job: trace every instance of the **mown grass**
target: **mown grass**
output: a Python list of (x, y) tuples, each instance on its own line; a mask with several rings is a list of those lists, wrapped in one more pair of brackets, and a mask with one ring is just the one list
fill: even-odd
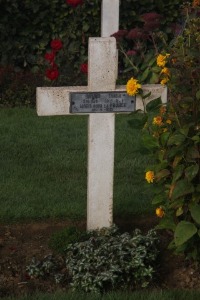
[[(17, 221), (52, 218), (86, 218), (87, 167), (87, 116), (45, 117), (38, 117), (34, 109), (21, 108), (13, 109), (0, 109), (0, 116), (0, 221)], [(141, 146), (140, 132), (129, 127), (127, 122), (130, 116), (126, 115), (117, 115), (116, 120), (115, 171), (114, 192), (114, 215), (128, 215), (144, 213), (152, 210), (150, 202), (152, 191), (144, 179), (144, 173), (147, 163), (153, 160), (151, 156), (143, 152)]]
[(25, 296), (18, 298), (2, 298), (2, 300), (15, 300), (13, 299), (22, 300), (147, 300), (145, 299), (152, 300), (189, 300), (187, 299), (194, 300), (199, 300), (200, 298), (200, 292), (198, 291), (178, 291), (174, 290), (176, 291), (162, 291), (148, 292), (144, 292), (140, 291), (131, 293), (127, 292), (121, 293), (123, 292), (113, 292), (102, 296), (98, 295), (94, 295), (77, 293), (60, 293), (60, 292), (53, 294), (36, 294), (33, 296), (27, 295), (29, 296)]

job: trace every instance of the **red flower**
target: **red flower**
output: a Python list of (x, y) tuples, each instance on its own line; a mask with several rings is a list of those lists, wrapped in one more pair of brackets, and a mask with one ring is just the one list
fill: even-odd
[(111, 37), (115, 37), (117, 41), (119, 41), (127, 35), (128, 31), (126, 30), (120, 30), (111, 35)]
[(88, 64), (87, 63), (83, 63), (82, 65), (81, 63), (80, 69), (82, 73), (87, 74), (88, 72)]
[(55, 51), (59, 51), (63, 46), (62, 41), (59, 39), (55, 39), (51, 41), (51, 48)]
[(45, 55), (45, 59), (50, 62), (53, 62), (55, 57), (55, 53), (53, 52), (49, 52), (51, 53), (46, 53)]
[(143, 29), (147, 31), (151, 31), (156, 29), (159, 28), (161, 19), (162, 17), (161, 15), (154, 12), (149, 12), (151, 13), (146, 13), (141, 16), (141, 19), (145, 22), (144, 25)]
[(59, 74), (58, 69), (54, 67), (55, 68), (49, 69), (47, 69), (46, 72), (46, 77), (51, 80), (54, 80), (58, 78)]
[(148, 37), (148, 36), (143, 30), (143, 29), (137, 27), (132, 29), (131, 29), (128, 34), (127, 37), (129, 39), (147, 39)]
[(66, 3), (73, 7), (77, 7), (78, 5), (82, 5), (83, 4), (83, 0), (66, 0)]
[(133, 56), (137, 54), (137, 51), (135, 50), (128, 50), (126, 54), (129, 56)]

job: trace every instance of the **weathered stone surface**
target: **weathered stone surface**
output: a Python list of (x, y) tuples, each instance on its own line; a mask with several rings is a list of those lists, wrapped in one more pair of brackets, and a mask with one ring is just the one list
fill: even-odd
[(116, 77), (117, 61), (117, 57), (116, 40), (113, 36), (109, 38), (89, 38), (89, 53), (88, 78), (88, 87), (89, 91), (113, 91), (115, 88)]
[(87, 197), (88, 201), (87, 206), (87, 226), (88, 230), (111, 226), (113, 219), (113, 183), (114, 161), (114, 143), (115, 121), (115, 114), (98, 114), (89, 114), (88, 133), (88, 182)]
[(85, 86), (80, 86), (72, 87), (68, 86), (70, 87), (38, 87), (36, 90), (36, 107), (38, 116), (45, 116), (62, 115), (66, 115), (70, 114), (70, 105), (69, 96), (70, 92), (77, 91), (81, 91), (83, 92), (88, 90), (89, 89)]
[(112, 35), (114, 33), (118, 31), (119, 27), (119, 0), (104, 0), (102, 1), (101, 16), (101, 36), (104, 37), (108, 37)]
[[(89, 87), (83, 86), (78, 86), (76, 87), (37, 87), (37, 113), (39, 116), (62, 115), (66, 115), (70, 114), (69, 107), (70, 107), (69, 100), (69, 92), (87, 92)], [(146, 103), (156, 98), (161, 96), (162, 102), (165, 103), (167, 102), (167, 87), (159, 84), (152, 84), (150, 85), (143, 85), (143, 90), (147, 93), (151, 91), (151, 96), (146, 99)], [(140, 96), (136, 96), (136, 110), (143, 109), (143, 104)], [(117, 86), (115, 91), (126, 91), (126, 86)]]

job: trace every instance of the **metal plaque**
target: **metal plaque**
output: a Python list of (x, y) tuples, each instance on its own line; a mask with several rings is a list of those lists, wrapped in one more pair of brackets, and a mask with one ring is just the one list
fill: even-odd
[(102, 113), (127, 112), (131, 112), (135, 111), (136, 101), (135, 96), (130, 96), (125, 92), (117, 91), (112, 92), (70, 92), (70, 113)]

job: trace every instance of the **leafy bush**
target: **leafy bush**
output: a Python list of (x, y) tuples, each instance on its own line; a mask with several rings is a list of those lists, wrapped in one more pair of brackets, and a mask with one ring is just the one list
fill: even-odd
[(79, 230), (75, 227), (67, 227), (53, 234), (50, 239), (49, 243), (49, 247), (55, 251), (59, 253), (64, 254), (65, 251), (69, 244), (77, 242), (81, 242), (86, 240), (92, 235), (88, 232), (87, 232)]
[(24, 106), (35, 107), (36, 97), (36, 86), (43, 86), (44, 82), (44, 78), (42, 74), (34, 73), (27, 71), (23, 70), (16, 72), (12, 66), (7, 67), (0, 67), (0, 107), (3, 106), (13, 107), (16, 106)]
[(143, 140), (147, 148), (151, 150), (156, 156), (157, 162), (155, 165), (147, 167), (146, 180), (154, 186), (155, 196), (152, 203), (157, 206), (156, 213), (160, 220), (159, 228), (163, 228), (171, 230), (174, 235), (173, 239), (169, 247), (175, 250), (176, 253), (185, 253), (188, 257), (196, 260), (200, 260), (200, 186), (199, 182), (200, 174), (200, 100), (200, 60), (199, 56), (200, 46), (200, 2), (195, 0), (192, 5), (184, 6), (185, 20), (185, 26), (183, 32), (179, 34), (169, 49), (167, 49), (168, 53), (161, 53), (157, 58), (157, 63), (160, 69), (160, 79), (162, 84), (167, 84), (169, 88), (169, 101), (166, 106), (162, 106), (160, 101), (156, 100), (147, 107), (148, 114), (142, 120), (146, 122), (143, 132)]
[(62, 270), (63, 266), (63, 262), (61, 258), (59, 258), (59, 259), (50, 254), (50, 255), (45, 256), (43, 260), (37, 260), (34, 256), (32, 259), (31, 263), (26, 267), (26, 271), (28, 275), (31, 278), (44, 278), (51, 277), (53, 276), (56, 282), (59, 283), (63, 281), (66, 275), (60, 272)]
[(71, 277), (72, 282), (71, 284), (74, 289), (81, 290), (88, 292), (99, 292), (120, 287), (133, 287), (137, 286), (142, 287), (146, 287), (152, 279), (154, 272), (154, 265), (158, 252), (157, 245), (158, 239), (154, 230), (148, 232), (146, 236), (143, 236), (139, 229), (134, 231), (133, 235), (126, 233), (120, 234), (114, 225), (111, 229), (105, 228), (99, 231), (93, 232), (89, 240), (69, 245), (66, 252), (66, 266)]
[[(68, 5), (65, 0), (40, 1), (40, 0), (33, 1), (29, 0), (24, 1), (12, 0), (2, 0), (1, 5), (0, 16), (1, 22), (0, 26), (1, 30), (0, 43), (0, 64), (5, 65), (11, 64), (23, 68), (37, 66), (38, 71), (42, 63), (43, 56), (50, 43), (53, 38), (61, 38), (65, 44), (65, 62), (72, 62), (78, 67), (81, 63), (85, 61), (87, 54), (87, 49), (88, 37), (93, 36), (100, 36), (100, 18), (101, 0), (85, 0), (82, 5), (75, 7)], [(137, 25), (141, 22), (139, 16), (144, 13), (154, 11), (161, 13), (165, 16), (162, 21), (162, 29), (166, 28), (168, 24), (177, 20), (179, 7), (182, 2), (181, 0), (170, 0), (166, 2), (159, 0), (149, 2), (149, 0), (128, 0), (121, 1), (120, 14), (120, 28), (129, 29)]]

